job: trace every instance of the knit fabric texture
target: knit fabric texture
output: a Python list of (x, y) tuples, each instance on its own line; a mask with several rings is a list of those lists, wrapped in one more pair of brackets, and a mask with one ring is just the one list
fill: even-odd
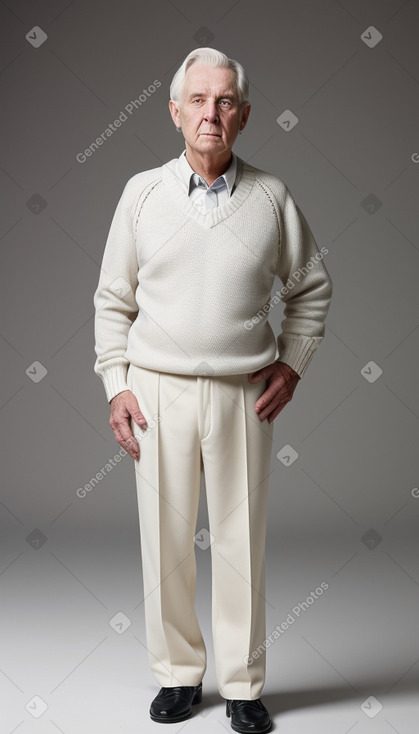
[[(306, 220), (285, 183), (274, 175), (254, 167), (237, 157), (236, 188), (227, 201), (205, 213), (193, 204), (177, 175), (176, 158), (157, 168), (135, 174), (127, 181), (113, 216), (104, 251), (98, 286), (94, 294), (95, 318), (95, 373), (102, 379), (108, 401), (127, 388), (126, 376), (129, 363), (158, 371), (192, 375), (223, 375), (255, 372), (280, 358), (302, 377), (324, 336), (324, 325), (332, 294), (332, 283), (323, 261), (325, 247), (320, 252)], [(281, 332), (276, 339), (269, 321), (269, 313), (282, 302), (284, 306)], [(276, 275), (284, 285), (271, 294)]]

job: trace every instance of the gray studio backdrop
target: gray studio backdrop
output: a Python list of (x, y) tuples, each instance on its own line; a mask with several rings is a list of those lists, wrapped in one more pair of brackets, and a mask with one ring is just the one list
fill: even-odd
[[(101, 381), (94, 373), (93, 298), (111, 218), (128, 177), (178, 156), (184, 147), (168, 112), (169, 82), (185, 55), (196, 46), (210, 45), (241, 61), (249, 74), (252, 109), (247, 127), (233, 148), (239, 157), (284, 179), (310, 224), (333, 281), (334, 292), (324, 340), (290, 403), (275, 421), (267, 535), (267, 632), (281, 631), (269, 639), (266, 699), (274, 715), (283, 716), (283, 731), (306, 731), (295, 720), (311, 707), (310, 730), (344, 732), (413, 732), (418, 713), (408, 696), (418, 680), (418, 545), (419, 484), (418, 297), (419, 58), (417, 48), (418, 2), (397, 0), (249, 1), (107, 2), (6, 0), (0, 4), (3, 43), (0, 80), (2, 99), (1, 341), (2, 355), (1, 405), (2, 451), (0, 588), (2, 641), (0, 684), (6, 702), (2, 733), (135, 731), (155, 731), (146, 707), (158, 688), (149, 671), (145, 639), (137, 505), (133, 461), (121, 456), (108, 423), (109, 408)], [(210, 551), (203, 532), (197, 539), (198, 586), (197, 607), (208, 644), (208, 690), (218, 706), (210, 624)], [(208, 709), (201, 715), (200, 728), (229, 726), (223, 713)], [(203, 481), (197, 531), (208, 528)], [(277, 336), (282, 318), (282, 306), (274, 307), (269, 318)], [(96, 151), (92, 144), (105, 130), (111, 130)], [(340, 707), (330, 719), (330, 704)]]

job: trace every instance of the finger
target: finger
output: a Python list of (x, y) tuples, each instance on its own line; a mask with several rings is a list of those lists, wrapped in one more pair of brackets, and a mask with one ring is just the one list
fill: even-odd
[(130, 455), (133, 458), (137, 458), (139, 455), (139, 445), (137, 441), (130, 430), (129, 432), (120, 430), (115, 435), (116, 439)]
[(285, 395), (284, 388), (282, 387), (278, 388), (278, 384), (275, 388), (275, 385), (270, 385), (259, 397), (255, 404), (255, 409), (258, 414), (264, 409), (271, 403), (277, 399), (283, 399)]
[(279, 405), (280, 410), (284, 407), (287, 401), (282, 399), (281, 400), (281, 396), (277, 395), (276, 398), (270, 401), (265, 405), (261, 411), (257, 414), (260, 420), (261, 421), (265, 420)]
[(283, 409), (285, 406), (285, 404), (280, 404), (268, 417), (268, 422), (271, 424)]

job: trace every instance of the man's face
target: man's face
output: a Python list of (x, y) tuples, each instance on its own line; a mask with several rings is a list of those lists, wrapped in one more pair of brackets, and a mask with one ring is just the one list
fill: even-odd
[(197, 154), (212, 154), (216, 157), (230, 151), (240, 129), (244, 129), (250, 110), (250, 103), (239, 106), (235, 84), (235, 78), (232, 70), (221, 67), (216, 67), (195, 63), (187, 70), (181, 97), (180, 105), (170, 99), (169, 107), (173, 120), (177, 127), (181, 127), (186, 144), (186, 148)]

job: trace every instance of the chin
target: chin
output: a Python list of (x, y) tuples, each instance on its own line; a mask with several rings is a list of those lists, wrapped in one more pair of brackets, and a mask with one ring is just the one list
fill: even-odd
[(218, 145), (223, 143), (222, 139), (217, 137), (209, 138), (211, 137), (202, 137), (200, 136), (198, 140), (201, 144)]

